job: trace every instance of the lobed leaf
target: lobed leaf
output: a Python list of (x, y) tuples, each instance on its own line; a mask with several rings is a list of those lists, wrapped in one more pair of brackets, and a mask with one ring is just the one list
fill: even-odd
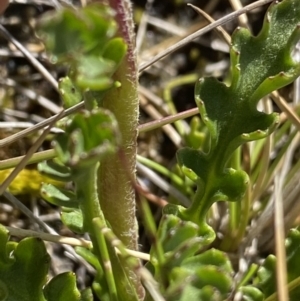
[(179, 165), (196, 181), (198, 189), (191, 207), (186, 210), (181, 210), (181, 217), (186, 220), (192, 220), (200, 225), (204, 225), (206, 213), (213, 203), (220, 200), (233, 201), (240, 200), (243, 196), (248, 183), (248, 176), (242, 171), (235, 171), (227, 167), (228, 161), (235, 149), (245, 142), (265, 137), (273, 131), (278, 123), (278, 117), (276, 113), (266, 114), (257, 110), (257, 102), (272, 91), (287, 85), (296, 79), (300, 74), (300, 64), (293, 60), (291, 53), (300, 36), (300, 8), (298, 0), (285, 0), (279, 3), (274, 3), (267, 12), (261, 32), (254, 38), (247, 29), (237, 29), (233, 35), (230, 53), (231, 59), (231, 84), (228, 86), (214, 78), (201, 78), (195, 87), (195, 96), (200, 114), (210, 133), (211, 139), (210, 149), (207, 154), (195, 149), (187, 148), (179, 150), (177, 154)]
[[(283, 0), (272, 5), (267, 12), (261, 32), (254, 38), (247, 29), (237, 29), (233, 35), (230, 53), (231, 61), (231, 82), (229, 86), (213, 78), (201, 78), (195, 88), (195, 99), (202, 119), (210, 133), (210, 150), (206, 153), (197, 149), (189, 148), (180, 149), (177, 153), (177, 159), (183, 173), (197, 184), (197, 190), (192, 204), (189, 208), (173, 205), (166, 205), (158, 233), (158, 240), (163, 244), (164, 260), (156, 260), (156, 250), (152, 248), (150, 269), (158, 281), (167, 300), (223, 300), (229, 297), (232, 283), (232, 269), (226, 254), (217, 253), (215, 258), (213, 252), (195, 255), (204, 245), (212, 242), (215, 237), (214, 230), (206, 223), (206, 214), (215, 201), (238, 201), (242, 199), (248, 184), (248, 175), (243, 171), (231, 169), (228, 162), (233, 152), (245, 142), (264, 138), (275, 130), (278, 123), (278, 114), (266, 114), (257, 110), (259, 100), (273, 91), (291, 83), (300, 75), (300, 64), (292, 59), (292, 50), (300, 37), (300, 6), (298, 0)], [(260, 301), (275, 291), (275, 280), (274, 259), (269, 256), (259, 274), (262, 292), (256, 287), (244, 286), (239, 289), (243, 300)], [(295, 255), (288, 256), (289, 282), (299, 275), (297, 270), (299, 254), (295, 244), (291, 243)], [(299, 300), (298, 288), (294, 288), (291, 293), (291, 300)], [(297, 235), (291, 239), (299, 244)], [(194, 230), (186, 228), (189, 222)], [(192, 242), (198, 242), (198, 251)], [(185, 252), (189, 247), (191, 252)]]

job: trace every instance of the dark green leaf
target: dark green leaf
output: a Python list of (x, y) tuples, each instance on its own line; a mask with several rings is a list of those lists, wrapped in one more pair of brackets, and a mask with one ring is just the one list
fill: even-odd
[(50, 258), (47, 252), (43, 241), (36, 238), (25, 238), (16, 245), (14, 250), (9, 253), (7, 252), (8, 232), (1, 224), (0, 227), (0, 238), (1, 236), (0, 245), (0, 295), (5, 296), (2, 300), (9, 301), (45, 301), (43, 294), (43, 287), (46, 283), (48, 270), (50, 263)]
[(66, 273), (59, 274), (59, 275), (53, 278), (52, 279), (46, 286), (44, 290), (44, 294), (47, 301), (80, 301), (81, 299), (81, 295), (79, 291), (76, 286), (76, 278), (75, 274), (70, 272), (66, 272)]

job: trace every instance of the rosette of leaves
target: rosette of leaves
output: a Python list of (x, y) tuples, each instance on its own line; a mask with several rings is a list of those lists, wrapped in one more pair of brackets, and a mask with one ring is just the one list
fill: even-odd
[(154, 275), (166, 300), (175, 300), (186, 301), (190, 300), (219, 301), (225, 300), (229, 295), (233, 284), (232, 279), (233, 272), (230, 261), (225, 253), (218, 250), (212, 249), (208, 250), (201, 254), (195, 255), (199, 248), (205, 238), (199, 236), (199, 226), (192, 222), (182, 220), (178, 217), (171, 214), (163, 216), (157, 235), (158, 239), (156, 246), (152, 248), (150, 254), (151, 260), (146, 266)]

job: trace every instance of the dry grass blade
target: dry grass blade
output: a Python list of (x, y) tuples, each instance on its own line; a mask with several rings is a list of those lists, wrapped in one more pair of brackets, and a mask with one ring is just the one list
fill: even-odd
[(66, 237), (58, 235), (56, 235), (40, 232), (35, 231), (16, 228), (7, 226), (6, 228), (10, 233), (12, 236), (21, 237), (21, 238), (26, 237), (36, 237), (41, 239), (45, 241), (48, 241), (56, 243), (65, 244), (72, 246), (79, 246), (87, 248), (92, 248), (92, 245), (90, 241), (83, 239), (79, 239), (70, 237)]
[(163, 51), (157, 55), (149, 61), (141, 64), (139, 67), (139, 72), (141, 72), (156, 62), (173, 52), (180, 48), (189, 43), (200, 36), (212, 30), (217, 27), (222, 25), (236, 18), (240, 15), (256, 8), (272, 2), (272, 0), (261, 0), (256, 2), (255, 2), (239, 10), (229, 14), (224, 17), (205, 27), (199, 30), (178, 42), (167, 49)]
[(182, 36), (178, 36), (178, 35), (167, 38), (163, 40), (159, 43), (153, 46), (148, 49), (144, 49), (139, 55), (139, 60), (141, 60), (157, 55), (161, 53), (162, 49), (165, 49), (169, 47), (169, 45), (173, 45), (177, 43), (184, 38), (188, 37), (191, 34), (203, 27), (203, 26), (207, 24), (203, 22), (197, 22), (196, 24), (192, 25), (188, 28), (185, 30), (185, 34)]
[(138, 162), (137, 163), (137, 168), (138, 172), (142, 174), (161, 189), (176, 198), (182, 205), (186, 206), (186, 207), (190, 205), (190, 200), (178, 190), (174, 187), (172, 186), (166, 181), (156, 173), (149, 168)]
[(55, 9), (60, 9), (62, 7), (60, 3), (56, 0), (50, 0), (50, 2), (52, 2), (55, 7), (57, 8)]
[(50, 111), (55, 114), (59, 113), (62, 109), (50, 100), (43, 96), (38, 94), (32, 90), (21, 86), (18, 83), (11, 79), (7, 78), (8, 79), (0, 79), (0, 84), (8, 87), (12, 87), (18, 91), (18, 92), (35, 101), (46, 109)]
[[(41, 162), (41, 161), (48, 160), (52, 159), (56, 157), (56, 154), (54, 150), (52, 149), (50, 149), (48, 150), (43, 151), (33, 154), (31, 157), (26, 163), (26, 165), (28, 165)], [(0, 161), (0, 170), (3, 170), (15, 167), (22, 161), (25, 156), (18, 156), (20, 157), (16, 157), (9, 159)]]
[(148, 19), (148, 15), (146, 11), (145, 11), (142, 16), (140, 22), (136, 36), (136, 48), (137, 54), (140, 50), (142, 45), (142, 42), (146, 33)]
[(33, 222), (39, 225), (45, 232), (49, 232), (49, 228), (46, 223), (45, 223), (42, 221), (32, 213), (32, 211), (27, 208), (24, 204), (17, 199), (17, 198), (7, 191), (4, 191), (3, 196), (8, 200), (17, 208), (26, 216)]
[(44, 77), (51, 84), (55, 90), (58, 90), (58, 84), (54, 77), (51, 74), (34, 56), (32, 56), (30, 52), (19, 42), (0, 24), (0, 34), (4, 36), (7, 40), (16, 46), (16, 48), (20, 50), (23, 54), (29, 61)]
[(169, 22), (153, 16), (148, 16), (147, 20), (148, 24), (150, 24), (165, 31), (170, 33), (171, 34), (179, 36), (184, 36), (186, 32), (182, 27), (175, 25)]
[[(169, 116), (140, 125), (139, 124), (138, 130), (140, 133), (150, 131), (174, 122), (178, 120), (187, 118), (199, 114), (198, 108), (194, 108), (177, 114), (175, 115)], [(36, 125), (19, 132), (4, 139), (0, 140), (0, 147), (3, 147), (36, 131), (50, 124), (58, 115), (55, 115), (41, 122)], [(31, 164), (39, 162), (43, 160), (55, 158), (55, 150), (48, 150), (33, 154), (31, 158), (27, 162), (27, 164)], [(1, 161), (0, 162), (0, 170), (11, 168), (16, 166), (24, 157), (24, 156), (17, 157)], [(64, 111), (63, 115), (61, 117), (67, 116), (77, 111), (83, 107), (84, 103), (82, 102)]]
[(31, 157), (37, 150), (43, 142), (50, 131), (51, 127), (61, 118), (65, 111), (61, 111), (60, 113), (56, 115), (56, 118), (52, 120), (51, 124), (47, 127), (32, 146), (24, 157), (10, 174), (1, 185), (0, 188), (0, 196), (5, 191), (10, 184), (15, 178), (18, 174), (26, 165), (28, 161)]
[(183, 119), (199, 114), (199, 112), (198, 108), (193, 108), (177, 114), (166, 117), (156, 120), (143, 124), (138, 127), (138, 131), (141, 133), (142, 132), (144, 132), (159, 128), (167, 124), (172, 123), (178, 120)]
[(149, 201), (158, 206), (162, 208), (168, 204), (169, 203), (165, 200), (154, 194), (150, 192), (146, 186), (147, 185), (144, 185), (142, 180), (138, 177), (137, 180), (138, 180), (136, 185), (135, 187), (138, 192), (142, 195)]
[[(26, 136), (47, 126), (53, 122), (53, 120), (57, 120), (56, 119), (59, 114), (57, 114), (53, 116), (45, 120), (44, 120), (32, 127), (19, 132), (8, 137), (4, 139), (0, 140), (0, 148), (10, 144), (11, 143)], [(84, 107), (84, 102), (82, 101), (76, 105), (64, 111), (60, 118), (62, 118), (71, 114), (79, 110)]]
[[(146, 98), (142, 95), (140, 95), (140, 104), (143, 108), (145, 112), (154, 119), (156, 120), (160, 120), (164, 117), (156, 110), (156, 108), (147, 102)], [(174, 144), (175, 145), (178, 147), (181, 145), (181, 141), (182, 141), (181, 137), (173, 127), (169, 124), (164, 126), (163, 125), (162, 129)]]
[[(191, 7), (197, 12), (205, 18), (208, 22), (212, 24), (215, 22), (216, 22), (213, 18), (204, 11), (201, 9), (191, 4), (187, 4)], [(231, 43), (231, 38), (229, 34), (220, 26), (219, 26), (215, 28), (214, 28), (225, 41), (229, 46)]]
[(280, 301), (288, 301), (287, 276), (286, 256), (285, 245), (285, 240), (284, 217), (284, 212), (282, 202), (283, 202), (282, 193), (283, 182), (285, 174), (283, 171), (282, 174), (275, 176), (274, 183), (275, 188), (274, 189), (275, 198), (274, 205), (275, 216), (274, 220), (275, 238), (275, 242), (276, 246), (275, 250), (277, 261), (276, 270), (277, 280), (277, 284), (278, 296)]
[[(248, 24), (248, 19), (246, 14), (242, 15), (241, 14), (238, 18), (239, 22), (240, 25), (247, 28), (249, 27)], [(229, 0), (233, 9), (237, 11), (238, 10), (242, 8), (243, 7), (240, 1), (241, 0)]]
[(298, 116), (296, 114), (289, 106), (286, 102), (283, 97), (281, 97), (277, 91), (275, 91), (271, 93), (272, 98), (277, 105), (281, 110), (283, 112), (284, 112), (287, 117), (298, 129), (300, 132), (300, 120)]
[[(53, 6), (58, 8), (61, 7), (60, 3), (56, 0), (25, 0), (10, 0), (10, 3), (27, 4), (34, 4), (45, 5)], [(50, 4), (51, 1), (53, 5)], [(61, 1), (64, 2), (66, 1)]]
[(158, 301), (165, 301), (165, 300), (159, 291), (158, 287), (158, 283), (156, 283), (151, 274), (146, 268), (142, 268), (140, 274), (142, 281), (145, 287), (149, 293), (153, 300)]
[[(13, 236), (24, 238), (22, 237), (36, 237), (42, 239), (42, 240), (51, 242), (55, 243), (64, 244), (75, 247), (78, 246), (84, 247), (90, 249), (92, 248), (92, 244), (91, 241), (80, 238), (80, 239), (76, 238), (50, 234), (46, 233), (29, 230), (26, 230), (7, 226), (6, 228), (10, 233)], [(148, 254), (128, 249), (126, 249), (129, 255), (148, 261), (150, 259)]]

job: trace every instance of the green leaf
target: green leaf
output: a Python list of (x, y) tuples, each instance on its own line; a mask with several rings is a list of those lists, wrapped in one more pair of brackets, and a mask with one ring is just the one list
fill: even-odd
[(276, 257), (273, 255), (269, 255), (265, 260), (262, 267), (258, 270), (259, 286), (259, 287), (263, 292), (266, 297), (267, 297), (276, 291)]
[(187, 300), (188, 297), (193, 298), (190, 300), (223, 300), (231, 291), (233, 270), (229, 259), (226, 254), (218, 250), (210, 249), (201, 254), (184, 259), (180, 266), (175, 268), (170, 272), (169, 279), (171, 283), (166, 292), (167, 295), (177, 291), (178, 296), (178, 290), (182, 290), (181, 297), (177, 300)]
[(45, 200), (54, 205), (58, 206), (62, 206), (72, 208), (78, 208), (78, 202), (76, 199), (76, 195), (72, 192), (69, 190), (63, 189), (55, 186), (51, 184), (47, 184), (43, 183), (40, 191), (41, 195)]
[[(92, 111), (82, 111), (76, 115), (66, 128), (65, 133), (58, 136), (55, 142), (55, 149), (61, 162), (67, 165), (67, 166), (78, 169), (93, 166), (103, 157), (114, 152), (116, 146), (119, 142), (119, 137), (117, 129), (117, 123), (113, 115), (109, 111), (102, 109), (96, 109)], [(74, 169), (73, 170), (73, 176), (74, 174)]]
[(69, 78), (64, 79), (59, 83), (60, 93), (67, 108), (82, 100), (82, 92), (87, 91), (105, 91), (113, 87), (117, 86), (112, 77), (125, 55), (127, 50), (127, 46), (123, 39), (118, 37), (114, 37), (117, 31), (117, 26), (114, 18), (114, 14), (108, 5), (93, 4), (78, 10), (69, 8), (61, 10), (54, 15), (50, 14), (41, 20), (39, 32), (52, 56), (53, 62), (66, 62), (70, 64)]
[(92, 301), (94, 300), (91, 288), (87, 288), (82, 291), (81, 292), (81, 297), (80, 301)]
[(210, 133), (210, 149), (208, 153), (189, 148), (185, 148), (178, 151), (177, 156), (179, 165), (194, 178), (198, 187), (193, 204), (186, 210), (180, 210), (180, 217), (186, 220), (192, 220), (202, 227), (205, 223), (206, 213), (214, 202), (222, 200), (231, 201), (239, 201), (243, 196), (248, 183), (248, 176), (242, 171), (236, 171), (229, 168), (228, 161), (237, 147), (246, 142), (263, 138), (270, 134), (275, 129), (278, 122), (278, 114), (266, 114), (257, 110), (257, 104), (260, 99), (273, 91), (291, 83), (300, 75), (300, 64), (292, 59), (291, 55), (292, 49), (299, 39), (300, 35), (300, 8), (298, 0), (285, 0), (279, 3), (274, 3), (267, 12), (261, 32), (254, 38), (247, 29), (237, 29), (233, 35), (230, 53), (231, 59), (231, 84), (228, 86), (214, 78), (201, 78), (195, 88), (195, 98), (203, 121), (206, 125)]
[(229, 87), (212, 78), (201, 79), (196, 86), (196, 99), (201, 115), (211, 132), (212, 150), (220, 157), (219, 153), (223, 152), (221, 162), (223, 166), (234, 149), (244, 141), (262, 138), (274, 129), (274, 125), (278, 122), (275, 114), (268, 115), (256, 110), (257, 102), (272, 91), (287, 85), (296, 79), (300, 74), (300, 65), (292, 59), (291, 54), (292, 47), (296, 44), (300, 36), (300, 8), (297, 0), (286, 0), (279, 3), (273, 4), (267, 12), (262, 29), (258, 36), (253, 37), (247, 29), (237, 29), (232, 38), (231, 59), (232, 82)]
[(127, 46), (124, 42), (122, 38), (114, 38), (107, 42), (103, 50), (103, 57), (108, 60), (113, 61), (115, 64), (115, 70), (116, 70), (123, 59), (127, 51)]
[(198, 268), (199, 267), (212, 265), (217, 267), (225, 273), (229, 275), (233, 275), (233, 270), (231, 264), (231, 263), (226, 253), (220, 251), (216, 249), (209, 249), (201, 254), (188, 258), (184, 260), (181, 266), (188, 270), (192, 271)]
[(67, 8), (49, 14), (43, 17), (39, 24), (39, 34), (44, 40), (47, 48), (53, 56), (52, 60), (57, 61), (67, 61), (71, 59), (76, 59), (80, 54), (97, 53), (103, 49), (103, 45), (115, 35), (117, 27), (116, 22), (113, 20), (114, 12), (106, 5), (93, 4), (79, 10)]
[(66, 272), (66, 273), (59, 274), (59, 275), (51, 279), (51, 280), (46, 286), (44, 290), (44, 294), (47, 301), (80, 301), (81, 299), (81, 295), (79, 291), (76, 286), (76, 277), (74, 273), (70, 272)]
[(182, 243), (189, 239), (189, 238), (193, 238), (197, 236), (198, 232), (198, 226), (191, 222), (187, 222), (183, 221), (174, 215), (163, 215), (162, 221), (158, 230), (158, 235), (162, 243), (165, 253), (172, 251)]
[(43, 294), (43, 286), (45, 285), (47, 278), (47, 274), (50, 263), (50, 258), (47, 252), (44, 244), (42, 240), (35, 238), (25, 238), (16, 245), (15, 244), (15, 249), (8, 252), (7, 242), (9, 237), (8, 232), (1, 224), (0, 227), (0, 295), (5, 296), (5, 298), (0, 300), (11, 301), (45, 301)]
[[(158, 259), (158, 254), (156, 254), (156, 248), (152, 248), (150, 252), (150, 264), (148, 264), (148, 268), (153, 273), (156, 280), (161, 284), (163, 291), (166, 290), (172, 295), (172, 290), (177, 291), (178, 287), (176, 286), (180, 286), (185, 282), (185, 278), (190, 278), (197, 277), (196, 274), (201, 272), (202, 268), (212, 266), (217, 267), (217, 270), (222, 272), (225, 276), (223, 277), (231, 277), (232, 270), (230, 262), (225, 254), (216, 250), (210, 250), (198, 255), (194, 256), (207, 242), (207, 236), (199, 236), (199, 226), (192, 222), (184, 221), (175, 215), (173, 214), (165, 214), (172, 212), (167, 210), (163, 216), (157, 233), (159, 241), (163, 248), (164, 256), (164, 260), (162, 264)], [(169, 210), (173, 208), (179, 208), (176, 206), (168, 206)], [(165, 283), (175, 283), (169, 286), (165, 286)]]
[[(210, 134), (210, 149), (206, 153), (198, 149), (186, 148), (178, 150), (177, 159), (183, 173), (197, 184), (197, 190), (192, 205), (186, 209), (181, 206), (169, 205), (165, 207), (156, 240), (162, 243), (164, 255), (163, 259), (158, 260), (159, 250), (152, 247), (149, 268), (160, 285), (161, 290), (167, 300), (224, 300), (228, 298), (232, 289), (233, 271), (226, 254), (211, 250), (196, 256), (193, 241), (198, 240), (198, 253), (203, 245), (211, 243), (215, 237), (213, 229), (207, 224), (206, 215), (213, 203), (219, 201), (240, 201), (244, 195), (248, 184), (248, 176), (244, 171), (231, 169), (229, 160), (235, 150), (245, 142), (264, 138), (275, 130), (279, 120), (277, 114), (266, 114), (257, 110), (258, 101), (272, 91), (292, 83), (300, 74), (300, 64), (292, 60), (291, 53), (300, 36), (300, 6), (298, 0), (285, 0), (273, 4), (267, 12), (263, 27), (259, 35), (254, 38), (247, 29), (239, 29), (234, 33), (230, 52), (231, 60), (231, 82), (229, 86), (213, 78), (201, 78), (195, 88), (195, 98), (202, 119)], [(274, 259), (269, 256), (260, 272), (262, 293), (258, 288), (248, 286), (239, 288), (243, 298), (248, 301), (260, 301), (275, 291), (274, 270)], [(288, 257), (288, 266), (295, 274), (289, 273), (289, 282), (300, 274), (296, 270), (300, 263), (295, 259), (300, 257), (296, 255)], [(293, 287), (291, 294), (293, 301), (299, 300), (298, 288)], [(185, 227), (189, 223), (196, 225), (194, 232)], [(190, 248), (190, 253), (184, 250)], [(300, 244), (294, 236), (295, 241)]]
[(83, 90), (90, 89), (94, 91), (101, 91), (106, 90), (112, 87), (114, 82), (111, 76), (114, 73), (116, 64), (113, 61), (104, 59), (96, 56), (83, 56), (77, 60), (77, 68), (74, 74), (74, 80), (78, 87)]
[[(300, 277), (299, 265), (300, 263), (300, 232), (295, 229), (291, 229), (286, 240), (286, 251), (288, 279), (288, 283), (290, 283), (297, 278)], [(273, 255), (269, 255), (265, 260), (262, 266), (258, 271), (258, 288), (260, 288), (266, 297), (267, 297), (276, 292), (276, 257)], [(297, 286), (293, 286), (289, 293), (289, 297), (291, 301), (296, 301), (300, 299), (300, 282)]]
[(83, 228), (83, 217), (82, 212), (80, 209), (76, 209), (72, 208), (62, 207), (61, 218), (62, 222), (72, 231), (79, 234), (84, 234), (85, 232)]
[(59, 92), (63, 102), (65, 108), (69, 108), (77, 104), (82, 101), (82, 95), (75, 86), (71, 79), (67, 76), (68, 77), (61, 78), (58, 83), (59, 87)]
[(53, 179), (58, 181), (62, 181), (67, 182), (72, 180), (70, 169), (66, 166), (58, 163), (52, 160), (48, 161), (44, 161), (39, 163), (37, 168), (40, 173), (44, 174)]
[[(187, 208), (185, 208), (179, 205), (169, 204), (163, 208), (163, 213), (166, 215), (173, 215), (177, 216), (178, 220), (178, 222), (183, 221), (188, 221), (193, 222), (198, 226), (198, 231), (197, 236), (200, 238), (199, 243), (199, 249), (200, 249), (205, 245), (207, 245), (213, 242), (215, 238), (215, 233), (213, 229), (205, 222), (199, 223), (196, 219), (196, 223), (193, 221), (186, 209)], [(163, 223), (163, 220), (160, 222)]]
[(197, 288), (198, 287), (202, 288), (206, 286), (210, 286), (214, 288), (220, 292), (223, 297), (227, 297), (227, 295), (229, 295), (231, 289), (232, 283), (232, 276), (225, 273), (218, 268), (214, 266), (204, 266), (202, 267), (197, 269), (196, 274), (197, 277), (194, 284)]
[(242, 294), (242, 301), (263, 301), (264, 299), (264, 294), (258, 289), (252, 286), (244, 286), (239, 288), (239, 292), (243, 293)]

